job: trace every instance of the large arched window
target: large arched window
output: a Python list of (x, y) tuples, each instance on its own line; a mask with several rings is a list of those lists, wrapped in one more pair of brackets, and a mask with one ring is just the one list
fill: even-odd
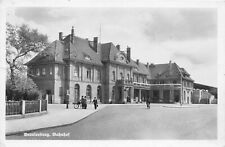
[(101, 86), (98, 86), (97, 89), (97, 99), (101, 100), (99, 101), (102, 102), (102, 93)]
[(76, 84), (74, 88), (74, 102), (78, 102), (80, 99), (80, 88), (79, 84)]
[(87, 101), (88, 100), (90, 100), (91, 103), (92, 95), (92, 89), (90, 85), (87, 85), (86, 92)]
[(115, 81), (116, 80), (115, 71), (112, 72), (113, 76), (113, 81)]

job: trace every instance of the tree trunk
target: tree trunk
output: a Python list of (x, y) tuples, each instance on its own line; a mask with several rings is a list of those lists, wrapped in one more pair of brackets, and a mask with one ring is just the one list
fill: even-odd
[(14, 66), (10, 66), (11, 75), (10, 76), (11, 81), (12, 85), (12, 100), (15, 100), (15, 91), (16, 87), (15, 80), (15, 71)]

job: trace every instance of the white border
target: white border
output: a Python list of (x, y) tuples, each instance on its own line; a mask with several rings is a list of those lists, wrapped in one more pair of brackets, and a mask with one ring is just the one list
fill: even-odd
[[(225, 146), (225, 110), (224, 106), (225, 100), (222, 98), (225, 94), (225, 80), (224, 76), (225, 72), (225, 33), (225, 22), (224, 24), (225, 17), (225, 13), (224, 2), (219, 0), (215, 1), (214, 0), (182, 1), (169, 1), (164, 0), (158, 1), (154, 0), (150, 1), (146, 0), (141, 1), (139, 0), (124, 0), (120, 1), (118, 0), (113, 1), (109, 0), (94, 0), (96, 1), (90, 0), (79, 1), (71, 0), (48, 0), (43, 1), (37, 0), (28, 0), (18, 1), (14, 0), (8, 1), (4, 1), (0, 11), (1, 17), (1, 30), (3, 30), (5, 30), (5, 11), (7, 7), (66, 7), (159, 7), (164, 8), (168, 7), (191, 8), (218, 8), (218, 58), (217, 57), (218, 65), (218, 95), (219, 99), (218, 110), (218, 140), (210, 141), (205, 140), (203, 141), (194, 141), (160, 140), (152, 140), (138, 141), (132, 140), (119, 141), (121, 140), (112, 141), (108, 140), (104, 141), (42, 141), (37, 140), (33, 141), (11, 141), (9, 140), (5, 141), (7, 143), (7, 147), (10, 146), (14, 147), (17, 146), (35, 146), (52, 146), (56, 147), (60, 146), (90, 146), (94, 147), (101, 146), (116, 146), (120, 145), (127, 146), (151, 146), (155, 147), (160, 146), (202, 146), (206, 147), (217, 146)], [(0, 128), (1, 132), (0, 137), (0, 143), (4, 141), (4, 137), (5, 133), (2, 128), (5, 128), (5, 123), (4, 118), (1, 117), (0, 121), (1, 123)], [(5, 66), (5, 50), (0, 55), (0, 68)], [(0, 89), (2, 90), (1, 95), (0, 104), (4, 104), (5, 92), (4, 84), (1, 85)], [(1, 32), (1, 45), (0, 43), (1, 49), (5, 47), (4, 42), (5, 35)], [(5, 107), (1, 105), (0, 110), (3, 117), (5, 113)], [(5, 82), (4, 76), (0, 76), (3, 84)], [(5, 75), (5, 72), (0, 69), (1, 75)]]

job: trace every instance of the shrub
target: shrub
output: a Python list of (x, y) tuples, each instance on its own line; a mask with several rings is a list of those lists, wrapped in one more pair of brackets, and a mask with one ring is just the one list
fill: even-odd
[(41, 96), (41, 92), (38, 89), (36, 85), (33, 81), (33, 80), (27, 77), (21, 76), (23, 77), (18, 77), (20, 76), (16, 77), (15, 84), (15, 88), (12, 84), (11, 80), (9, 78), (6, 82), (6, 92), (7, 100), (13, 100), (17, 101), (22, 100), (36, 100)]

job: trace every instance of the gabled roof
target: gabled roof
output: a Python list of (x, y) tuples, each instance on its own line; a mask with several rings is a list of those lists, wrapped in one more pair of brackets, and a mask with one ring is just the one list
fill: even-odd
[(115, 57), (118, 56), (116, 55), (120, 53), (122, 54), (126, 57), (127, 57), (126, 53), (123, 52), (125, 51), (119, 51), (116, 47), (112, 42), (107, 43), (101, 44), (101, 58), (103, 62), (105, 62), (109, 61), (113, 63), (123, 65), (129, 66), (133, 66), (135, 65), (131, 62), (129, 62), (127, 61), (126, 63), (117, 61)]
[(92, 49), (90, 44), (88, 40), (87, 39), (83, 39), (79, 37), (75, 36), (74, 37), (74, 43), (70, 43), (70, 59), (73, 60), (80, 61), (86, 63), (98, 65), (102, 66), (100, 65), (102, 65), (100, 56), (100, 52), (96, 52)]
[(74, 43), (71, 43), (68, 38), (68, 36), (63, 40), (65, 41), (61, 41), (57, 40), (53, 42), (45, 49), (33, 58), (33, 59), (26, 63), (26, 65), (37, 64), (51, 62), (60, 63), (64, 63), (64, 59), (67, 57), (64, 55), (64, 51), (69, 45), (70, 49), (70, 59), (78, 61), (89, 64), (93, 64), (101, 66), (102, 65), (100, 56), (100, 52), (98, 53), (97, 53), (92, 49), (88, 40), (84, 39), (74, 36)]
[(42, 51), (29, 61), (26, 63), (24, 64), (29, 66), (30, 65), (43, 63), (54, 62), (63, 63), (63, 44), (61, 43), (62, 42), (57, 40), (53, 42)]
[(178, 70), (175, 64), (176, 63), (171, 63), (171, 67), (170, 68), (170, 64), (152, 64), (149, 66), (151, 74), (151, 78), (154, 79), (162, 79), (170, 77), (171, 78), (176, 77), (180, 75)]
[(145, 64), (140, 62), (137, 64), (137, 62), (133, 61), (133, 62), (135, 65), (135, 67), (133, 71), (135, 73), (141, 74), (149, 76), (150, 74), (149, 70)]

